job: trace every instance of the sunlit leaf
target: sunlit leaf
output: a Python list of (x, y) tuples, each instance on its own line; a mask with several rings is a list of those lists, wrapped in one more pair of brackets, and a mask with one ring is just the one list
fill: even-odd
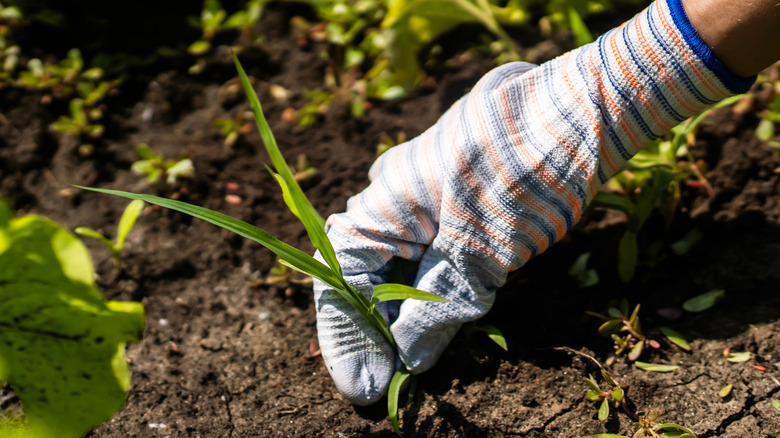
[(771, 400), (771, 404), (776, 410), (780, 411), (780, 401), (775, 400)]
[(144, 208), (144, 202), (140, 200), (132, 200), (125, 209), (122, 215), (118, 226), (117, 235), (117, 240), (116, 247), (122, 248), (129, 232)]
[(733, 363), (744, 363), (750, 361), (752, 358), (752, 353), (748, 352), (729, 352), (726, 356), (727, 361)]
[(666, 327), (660, 327), (661, 332), (665, 335), (668, 340), (679, 347), (687, 351), (691, 350), (689, 343), (677, 332), (670, 328)]
[(388, 401), (388, 418), (394, 430), (398, 436), (403, 436), (399, 426), (398, 415), (400, 394), (403, 388), (404, 383), (410, 378), (411, 374), (405, 367), (401, 366), (394, 374), (389, 385), (387, 397)]
[(633, 363), (639, 368), (648, 371), (660, 373), (666, 373), (671, 372), (679, 368), (679, 366), (675, 365), (657, 364), (649, 363), (638, 361)]
[(628, 359), (631, 361), (636, 361), (641, 355), (643, 351), (644, 345), (644, 340), (637, 342), (631, 349), (628, 355)]
[(604, 398), (599, 409), (598, 414), (598, 420), (603, 422), (607, 420), (609, 416), (609, 406), (608, 399)]
[(393, 300), (397, 300), (414, 299), (426, 301), (443, 302), (448, 302), (450, 301), (440, 296), (419, 290), (412, 287), (400, 284), (389, 283), (387, 284), (381, 284), (374, 287), (373, 294), (371, 300), (372, 303)]
[(718, 391), (718, 395), (720, 398), (724, 398), (728, 397), (731, 393), (733, 388), (733, 384), (728, 384), (722, 388)]

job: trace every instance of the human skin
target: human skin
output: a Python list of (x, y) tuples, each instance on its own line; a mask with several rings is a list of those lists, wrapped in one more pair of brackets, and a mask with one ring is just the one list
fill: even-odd
[(705, 43), (720, 61), (735, 74), (744, 77), (750, 77), (780, 59), (780, 0), (683, 0), (682, 4), (691, 23)]

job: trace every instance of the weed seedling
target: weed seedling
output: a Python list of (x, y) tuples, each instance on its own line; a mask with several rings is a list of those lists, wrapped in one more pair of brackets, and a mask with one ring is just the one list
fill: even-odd
[(223, 144), (227, 147), (232, 147), (241, 136), (247, 134), (251, 128), (251, 125), (247, 117), (244, 113), (240, 113), (232, 119), (217, 119), (213, 122), (213, 126), (220, 131), (221, 134), (224, 139)]
[(607, 316), (590, 312), (588, 313), (606, 320), (599, 328), (599, 333), (604, 336), (608, 336), (615, 342), (615, 355), (625, 354), (630, 361), (636, 361), (642, 354), (646, 346), (659, 347), (658, 342), (646, 338), (642, 333), (641, 326), (638, 315), (640, 304), (636, 305), (630, 314), (628, 303), (624, 298), (617, 307), (610, 307), (607, 311)]
[(191, 178), (194, 174), (194, 168), (192, 162), (189, 158), (183, 157), (178, 160), (165, 159), (162, 155), (155, 154), (147, 144), (140, 144), (137, 148), (136, 152), (141, 159), (132, 164), (132, 170), (137, 173), (147, 175), (147, 182), (156, 186), (172, 185), (181, 178)]
[[(301, 220), (314, 247), (320, 252), (325, 264), (306, 253), (275, 238), (266, 232), (247, 223), (223, 214), (180, 201), (153, 196), (113, 190), (81, 187), (85, 189), (140, 200), (188, 214), (226, 229), (261, 244), (276, 254), (284, 264), (321, 281), (329, 286), (360, 313), (370, 325), (379, 331), (394, 349), (397, 345), (384, 318), (375, 311), (375, 305), (382, 301), (412, 299), (447, 302), (444, 298), (405, 285), (388, 283), (376, 286), (370, 299), (366, 298), (344, 278), (334, 250), (324, 231), (323, 221), (303, 192), (283, 157), (261, 108), (258, 98), (235, 54), (234, 59), (242, 84), (247, 95), (259, 130), (276, 172), (275, 176), (286, 196), (285, 201), (293, 214)], [(414, 378), (402, 365), (393, 376), (388, 391), (388, 408), (390, 420), (395, 431), (400, 435), (397, 417), (398, 400), (404, 381)]]
[(144, 207), (144, 202), (139, 200), (133, 200), (126, 207), (120, 219), (117, 229), (116, 242), (112, 242), (107, 238), (95, 230), (85, 227), (79, 227), (75, 229), (75, 233), (85, 236), (94, 238), (105, 244), (111, 252), (116, 262), (117, 269), (121, 269), (121, 261), (122, 253), (126, 237), (140, 215)]

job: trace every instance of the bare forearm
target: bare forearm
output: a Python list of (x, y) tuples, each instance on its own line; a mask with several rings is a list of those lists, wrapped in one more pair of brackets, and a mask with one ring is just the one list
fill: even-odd
[(701, 38), (720, 61), (735, 74), (745, 77), (754, 75), (780, 58), (780, 0), (683, 0), (683, 6), (691, 23)]

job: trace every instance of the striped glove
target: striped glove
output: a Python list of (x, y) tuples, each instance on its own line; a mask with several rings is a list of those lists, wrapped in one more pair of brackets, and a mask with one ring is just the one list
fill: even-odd
[[(397, 342), (401, 362), (415, 374), (431, 368), (461, 325), (484, 315), (494, 302), (494, 291), (506, 281), (507, 274), (554, 244), (576, 223), (599, 187), (639, 150), (683, 120), (727, 96), (747, 90), (753, 81), (735, 76), (715, 59), (690, 25), (679, 0), (658, 0), (631, 20), (591, 43), (538, 67), (525, 63), (506, 64), (488, 73), (432, 127), (418, 137), (383, 154), (370, 169), (370, 186), (347, 202), (347, 212), (331, 216), (326, 225), (347, 280), (370, 298), (373, 285), (384, 283), (394, 257), (421, 262), (413, 286), (450, 299), (448, 303), (409, 300), (381, 309)], [(339, 391), (354, 404), (371, 404), (383, 396), (396, 365), (395, 352), (377, 331), (325, 284), (315, 284), (318, 335), (325, 363)]]

